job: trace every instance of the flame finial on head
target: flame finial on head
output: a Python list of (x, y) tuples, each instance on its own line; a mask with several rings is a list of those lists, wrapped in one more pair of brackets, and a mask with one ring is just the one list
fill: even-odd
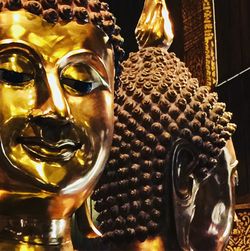
[(145, 0), (143, 10), (135, 31), (135, 33), (139, 47), (140, 48), (154, 46), (166, 47), (169, 48), (173, 40), (174, 35), (172, 31), (171, 22), (169, 18), (169, 13), (166, 6), (165, 0)]

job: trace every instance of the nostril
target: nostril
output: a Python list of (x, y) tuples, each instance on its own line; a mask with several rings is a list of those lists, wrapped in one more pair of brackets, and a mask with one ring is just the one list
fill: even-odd
[(52, 142), (56, 142), (60, 140), (61, 138), (61, 130), (58, 128), (46, 127), (42, 127), (40, 131), (40, 133), (41, 137), (48, 141)]
[(70, 122), (67, 120), (54, 115), (47, 115), (45, 116), (41, 116), (31, 117), (30, 119), (30, 123), (35, 124), (38, 126), (43, 127), (62, 127), (66, 126), (66, 127), (70, 125)]
[(72, 129), (71, 123), (67, 120), (63, 118), (61, 118), (57, 116), (52, 115), (48, 115), (44, 116), (45, 115), (41, 116), (30, 117), (29, 122), (33, 129), (36, 128), (36, 131), (39, 132), (40, 137), (41, 137), (51, 142), (56, 142), (60, 140), (60, 139), (67, 138), (67, 137)]

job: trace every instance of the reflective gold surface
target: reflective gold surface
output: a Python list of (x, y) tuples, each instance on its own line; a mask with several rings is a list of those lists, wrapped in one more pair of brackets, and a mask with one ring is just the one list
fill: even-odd
[[(24, 219), (17, 220), (13, 218), (4, 222), (4, 218), (1, 218), (1, 225), (5, 224), (5, 228), (4, 228), (6, 232), (11, 229), (9, 233), (10, 235), (8, 239), (3, 239), (1, 235), (0, 244), (0, 250), (13, 251), (46, 251), (56, 251), (62, 250), (69, 251), (74, 249), (71, 242), (69, 224), (69, 220), (56, 220), (46, 221), (46, 219), (41, 219), (41, 222), (37, 219), (28, 218)], [(23, 232), (19, 231), (22, 230)]]
[(204, 34), (205, 56), (205, 67), (206, 71), (205, 75), (206, 79), (206, 85), (211, 87), (211, 88), (215, 87), (218, 83), (218, 72), (217, 51), (216, 30), (215, 9), (215, 4), (214, 0), (205, 0), (203, 1), (204, 21)]
[(250, 204), (248, 203), (246, 204), (237, 204), (236, 207), (236, 211), (234, 219), (234, 227), (230, 237), (229, 243), (225, 249), (227, 251), (244, 251), (249, 249), (250, 241), (250, 226), (249, 228), (250, 222)]
[(165, 251), (165, 245), (162, 236), (158, 236), (158, 237), (148, 239), (141, 243), (142, 242), (136, 242), (133, 246), (132, 244), (130, 250), (143, 251)]
[(169, 13), (167, 9), (165, 0), (145, 0), (143, 10), (139, 21), (136, 28), (135, 35), (136, 33), (137, 42), (140, 48), (152, 46), (163, 46), (169, 48), (172, 43), (174, 35), (172, 31), (171, 22), (169, 18)]
[[(7, 217), (8, 221), (14, 217), (18, 221), (26, 217), (39, 220), (62, 219), (67, 218), (88, 196), (101, 173), (108, 156), (113, 132), (113, 99), (114, 75), (113, 50), (105, 33), (91, 24), (80, 25), (75, 22), (70, 22), (66, 24), (49, 24), (41, 18), (23, 10), (17, 11), (7, 11), (0, 13), (0, 139), (1, 143), (0, 156), (0, 215)], [(9, 228), (0, 230), (0, 236), (8, 236)], [(20, 240), (25, 241), (20, 225)], [(47, 239), (45, 243), (50, 243), (51, 239)]]
[(59, 246), (49, 246), (33, 245), (25, 243), (21, 243), (17, 245), (13, 244), (15, 243), (8, 242), (4, 242), (6, 243), (0, 243), (0, 250), (3, 251), (41, 251), (66, 251), (73, 250), (73, 247), (71, 243), (67, 243)]
[(194, 77), (198, 78), (200, 84), (208, 86), (214, 88), (218, 83), (218, 71), (217, 52), (216, 31), (215, 8), (215, 0), (205, 0), (201, 2), (200, 1), (186, 0), (181, 2), (183, 24), (184, 56), (184, 61), (190, 70)]

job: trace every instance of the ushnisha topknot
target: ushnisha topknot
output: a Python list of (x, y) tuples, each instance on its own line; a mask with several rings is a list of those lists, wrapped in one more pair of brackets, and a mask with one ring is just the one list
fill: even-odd
[(200, 87), (197, 80), (191, 77), (191, 73), (179, 59), (172, 53), (168, 53), (165, 49), (152, 47), (143, 49), (135, 53), (131, 53), (127, 61), (123, 62), (123, 69), (115, 98), (115, 129), (111, 154), (107, 166), (92, 198), (96, 201), (95, 208), (100, 214), (97, 219), (99, 221), (101, 230), (104, 234), (104, 238), (115, 241), (137, 239), (143, 241), (149, 236), (153, 236), (160, 233), (165, 212), (164, 200), (166, 176), (166, 169), (171, 168), (171, 154), (175, 142), (179, 139), (185, 139), (196, 147), (198, 154), (198, 165), (195, 171), (195, 176), (200, 180), (205, 179), (217, 165), (218, 158), (224, 146), (236, 129), (235, 124), (230, 123), (232, 113), (226, 112), (224, 103), (219, 103), (217, 93), (210, 93), (206, 87)]
[(109, 12), (109, 7), (107, 3), (96, 0), (0, 0), (0, 11), (4, 11), (9, 10), (14, 11), (24, 9), (33, 14), (40, 16), (44, 19), (49, 23), (66, 22), (75, 21), (80, 24), (91, 23), (99, 27), (109, 36), (115, 50), (115, 54), (116, 66), (119, 66), (119, 63), (124, 55), (124, 51), (121, 47), (123, 43), (123, 39), (120, 35), (120, 27), (116, 25), (116, 20), (112, 13)]

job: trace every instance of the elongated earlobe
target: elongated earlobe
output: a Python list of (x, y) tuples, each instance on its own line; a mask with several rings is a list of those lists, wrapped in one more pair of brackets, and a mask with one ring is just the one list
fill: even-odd
[(184, 140), (182, 140), (177, 143), (173, 153), (172, 170), (173, 189), (175, 193), (176, 196), (181, 200), (188, 200), (192, 194), (193, 182), (193, 172), (198, 162), (197, 155), (194, 149), (191, 145), (191, 144)]
[(173, 206), (175, 221), (177, 239), (181, 248), (185, 250), (189, 247), (189, 232), (190, 226), (193, 216), (195, 207), (194, 206), (195, 197), (199, 187), (199, 183), (197, 183), (195, 179), (194, 172), (197, 166), (198, 162), (198, 155), (194, 148), (188, 141), (184, 140), (179, 140), (174, 148), (172, 162), (172, 169), (171, 173), (172, 177), (172, 194)]

